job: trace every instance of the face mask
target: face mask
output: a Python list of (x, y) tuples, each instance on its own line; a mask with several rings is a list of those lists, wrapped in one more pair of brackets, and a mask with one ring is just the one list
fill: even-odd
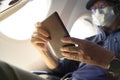
[(96, 13), (95, 11), (92, 15), (93, 23), (97, 25), (98, 26), (104, 26), (109, 27), (110, 25), (110, 24), (114, 22), (117, 16), (114, 14), (113, 9), (112, 7), (105, 7), (107, 8), (100, 9), (96, 9)]

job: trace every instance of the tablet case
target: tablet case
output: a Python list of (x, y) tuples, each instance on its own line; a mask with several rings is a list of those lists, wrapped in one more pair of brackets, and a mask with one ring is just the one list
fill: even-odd
[(49, 43), (48, 44), (50, 50), (53, 54), (59, 58), (62, 57), (60, 50), (61, 47), (65, 45), (65, 43), (64, 45), (61, 41), (61, 37), (62, 38), (66, 36), (69, 36), (69, 34), (62, 21), (58, 13), (56, 12), (54, 12), (54, 13), (47, 17), (42, 23), (42, 24), (45, 28), (50, 34), (51, 35), (51, 39)]

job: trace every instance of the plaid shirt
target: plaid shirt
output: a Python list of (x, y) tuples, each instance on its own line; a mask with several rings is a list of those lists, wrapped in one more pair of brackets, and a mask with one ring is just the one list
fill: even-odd
[[(58, 76), (61, 77), (62, 77), (67, 74), (72, 72), (71, 77), (69, 75), (70, 79), (68, 80), (111, 80), (109, 79), (102, 75), (104, 75), (108, 73), (108, 70), (101, 68), (97, 66), (94, 66), (87, 64), (74, 61), (65, 59), (63, 58), (64, 59), (60, 59), (60, 64), (58, 68), (54, 70), (55, 74), (56, 72)], [(116, 29), (118, 30), (112, 31), (110, 30), (106, 32), (105, 33), (101, 27), (99, 27), (99, 31), (97, 35), (87, 38), (87, 40), (89, 40), (96, 43), (97, 44), (101, 45), (102, 46), (106, 49), (114, 52), (116, 56), (120, 58), (120, 28)]]

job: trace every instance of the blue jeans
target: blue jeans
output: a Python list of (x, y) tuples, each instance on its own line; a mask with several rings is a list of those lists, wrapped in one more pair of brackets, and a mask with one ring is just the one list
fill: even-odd
[(0, 61), (0, 80), (46, 80), (42, 78), (41, 78), (37, 75), (31, 73), (20, 69), (10, 65), (4, 62)]

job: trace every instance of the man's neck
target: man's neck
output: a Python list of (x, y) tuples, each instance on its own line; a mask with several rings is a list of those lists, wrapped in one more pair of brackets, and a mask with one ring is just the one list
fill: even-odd
[(118, 29), (117, 28), (120, 24), (120, 16), (118, 16), (114, 22), (108, 27), (112, 30)]

